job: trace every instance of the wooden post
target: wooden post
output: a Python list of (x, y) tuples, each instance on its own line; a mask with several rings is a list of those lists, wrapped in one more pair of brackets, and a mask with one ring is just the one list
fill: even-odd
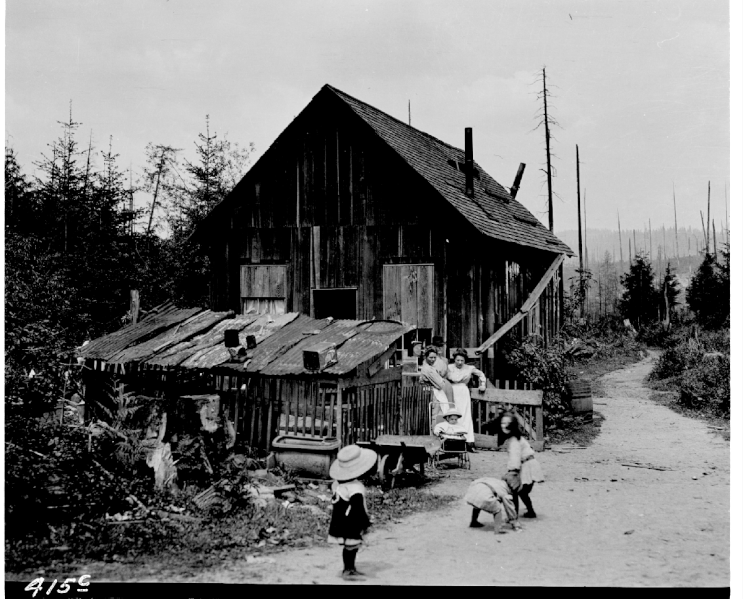
[(139, 290), (130, 290), (130, 309), (131, 323), (135, 325), (138, 321), (140, 308), (140, 301)]
[(543, 406), (542, 405), (535, 407), (536, 429), (536, 440), (541, 443), (543, 443), (544, 439), (543, 414)]
[(339, 442), (343, 445), (343, 410), (342, 391), (343, 389), (341, 383), (339, 382), (336, 387), (337, 391), (337, 403), (336, 407), (337, 413), (336, 417), (337, 419), (337, 438)]

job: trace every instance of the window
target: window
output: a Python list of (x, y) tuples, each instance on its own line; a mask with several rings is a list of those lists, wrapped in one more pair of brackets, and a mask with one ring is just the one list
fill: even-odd
[(242, 265), (240, 272), (241, 306), (243, 314), (251, 313), (264, 314), (284, 314), (286, 310), (286, 265)]
[(342, 288), (338, 289), (313, 289), (314, 317), (319, 319), (322, 318), (332, 317), (335, 319), (355, 319), (357, 306), (356, 297), (356, 288)]

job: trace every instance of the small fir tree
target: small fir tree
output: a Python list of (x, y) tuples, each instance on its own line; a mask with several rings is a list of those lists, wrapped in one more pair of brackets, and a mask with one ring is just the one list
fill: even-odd
[(714, 255), (706, 254), (704, 259), (691, 281), (687, 291), (687, 302), (690, 309), (694, 312), (696, 321), (704, 327), (714, 329), (724, 325), (730, 314), (729, 245), (723, 251), (723, 263), (719, 265)]
[(621, 280), (624, 290), (622, 297), (619, 302), (620, 313), (637, 327), (647, 325), (658, 318), (658, 301), (659, 295), (654, 283), (654, 273), (648, 256), (642, 253), (638, 253), (631, 264), (628, 273), (622, 275)]

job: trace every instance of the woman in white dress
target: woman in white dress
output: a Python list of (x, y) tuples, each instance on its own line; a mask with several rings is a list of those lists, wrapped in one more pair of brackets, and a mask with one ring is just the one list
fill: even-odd
[(474, 430), (471, 409), (471, 397), (468, 385), (473, 375), (478, 376), (480, 392), (485, 390), (486, 382), (484, 373), (473, 366), (465, 364), (468, 357), (466, 350), (460, 348), (453, 351), (454, 363), (448, 365), (447, 378), (452, 385), (456, 409), (461, 412), (463, 418), (458, 422), (466, 428), (467, 451), (475, 454), (474, 441)]
[(442, 413), (448, 412), (450, 408), (454, 408), (454, 403), (452, 385), (446, 378), (448, 371), (448, 364), (446, 360), (439, 355), (437, 348), (433, 346), (430, 346), (425, 349), (424, 358), (424, 362), (420, 370), (422, 382), (429, 384), (432, 388), (434, 399), (440, 403), (440, 408)]

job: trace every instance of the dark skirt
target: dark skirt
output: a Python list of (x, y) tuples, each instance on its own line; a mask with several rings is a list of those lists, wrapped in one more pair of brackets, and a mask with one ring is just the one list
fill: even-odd
[(363, 532), (369, 527), (370, 521), (364, 506), (362, 494), (358, 493), (351, 496), (350, 501), (346, 501), (340, 498), (334, 503), (328, 535), (339, 542), (348, 541), (361, 541)]

